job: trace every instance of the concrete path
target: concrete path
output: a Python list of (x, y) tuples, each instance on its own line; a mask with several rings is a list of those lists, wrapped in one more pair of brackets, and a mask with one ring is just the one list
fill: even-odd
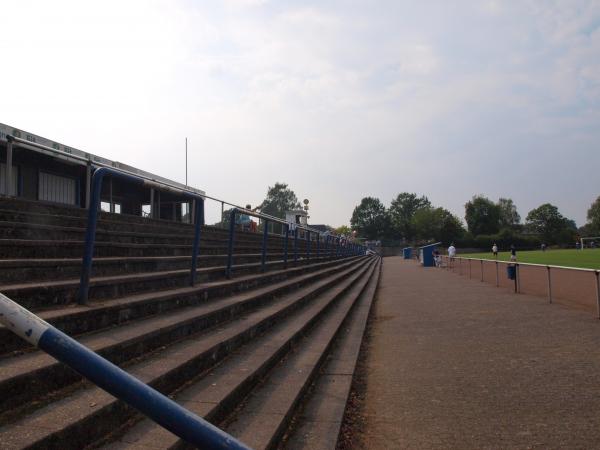
[(600, 323), (591, 313), (546, 303), (543, 298), (520, 295), (435, 268), (421, 268), (415, 262), (393, 257), (385, 258), (367, 355), (366, 393), (364, 402), (365, 431), (355, 442), (355, 447), (373, 449), (419, 449), (442, 448), (470, 449), (541, 448), (600, 448)]

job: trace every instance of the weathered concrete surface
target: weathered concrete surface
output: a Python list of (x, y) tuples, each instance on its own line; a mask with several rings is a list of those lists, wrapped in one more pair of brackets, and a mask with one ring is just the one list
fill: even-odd
[(393, 257), (386, 258), (375, 308), (368, 354), (364, 413), (365, 431), (355, 442), (357, 448), (381, 449), (472, 448), (600, 448), (600, 322), (589, 312), (548, 304), (542, 298), (516, 294), (436, 268), (423, 269), (412, 262)]

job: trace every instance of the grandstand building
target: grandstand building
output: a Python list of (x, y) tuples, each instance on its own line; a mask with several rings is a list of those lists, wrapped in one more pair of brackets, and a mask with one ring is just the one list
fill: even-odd
[[(86, 208), (89, 203), (91, 178), (95, 167), (104, 166), (115, 168), (178, 188), (186, 188), (204, 196), (204, 191), (188, 187), (182, 184), (122, 163), (114, 161), (80, 150), (11, 126), (0, 123), (0, 195), (16, 197), (20, 199)], [(191, 217), (190, 210), (192, 206), (188, 200), (172, 192), (130, 184), (122, 180), (113, 179), (109, 177), (102, 187), (101, 206), (104, 211), (138, 216), (142, 216), (179, 221), (187, 221)], [(27, 141), (43, 145), (46, 149), (27, 145)]]

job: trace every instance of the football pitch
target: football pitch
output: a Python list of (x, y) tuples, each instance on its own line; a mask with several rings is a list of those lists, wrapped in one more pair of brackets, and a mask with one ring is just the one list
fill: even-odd
[[(583, 250), (569, 249), (563, 250), (548, 250), (544, 252), (540, 250), (530, 251), (517, 251), (517, 262), (573, 267), (596, 269), (600, 269), (600, 249), (587, 249)], [(456, 256), (486, 259), (494, 259), (492, 252), (461, 254), (459, 248)], [(505, 251), (498, 254), (498, 260), (507, 261), (510, 259), (510, 252)]]

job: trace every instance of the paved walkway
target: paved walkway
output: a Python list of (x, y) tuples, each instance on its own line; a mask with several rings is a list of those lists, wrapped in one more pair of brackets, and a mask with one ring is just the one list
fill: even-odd
[(423, 269), (413, 262), (394, 257), (385, 259), (368, 350), (365, 402), (365, 432), (356, 446), (372, 449), (418, 449), (441, 448), (471, 449), (498, 448), (600, 448), (600, 323), (591, 313), (548, 304), (542, 298), (519, 295), (435, 268)]

